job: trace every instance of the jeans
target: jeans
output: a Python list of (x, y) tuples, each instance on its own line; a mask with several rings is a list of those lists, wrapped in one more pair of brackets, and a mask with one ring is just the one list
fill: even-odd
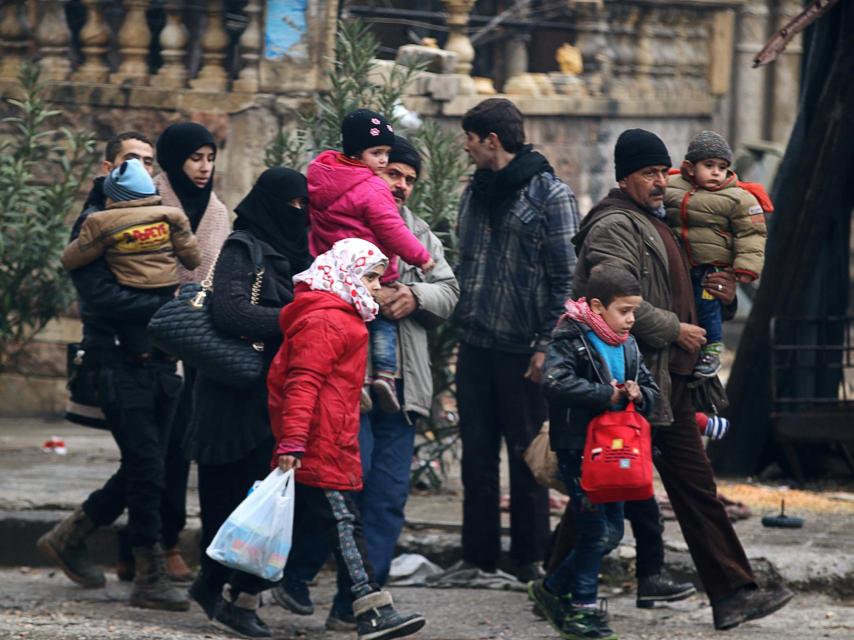
[[(377, 409), (369, 414), (362, 415), (359, 439), (363, 473), (363, 490), (352, 497), (360, 510), (367, 556), (373, 565), (375, 582), (381, 586), (386, 582), (398, 539), (404, 523), (404, 511), (409, 492), (409, 479), (414, 446), (414, 426), (408, 422), (404, 413), (388, 414)], [(330, 549), (328, 544), (317, 536), (307, 537), (295, 542), (287, 565), (285, 579), (303, 582), (311, 581), (325, 562)], [(350, 594), (339, 576), (339, 590), (335, 597), (336, 609), (346, 611), (350, 605)], [(403, 384), (397, 389), (402, 404)]]
[(549, 515), (548, 490), (537, 483), (523, 457), (525, 451), (538, 432), (547, 415), (545, 401), (538, 385), (524, 378), (531, 356), (481, 348), (462, 343), (460, 347), (456, 375), (462, 449), (462, 479), (464, 488), (462, 542), (464, 560), (488, 571), (496, 569), (500, 555), (500, 448), (503, 439), (506, 443), (508, 455), (511, 507), (510, 515), (511, 535), (510, 556), (517, 566), (544, 561), (549, 541)]
[(699, 325), (706, 330), (706, 336), (707, 344), (722, 342), (722, 307), (720, 301), (716, 299), (704, 299), (703, 294), (704, 290), (701, 284), (707, 274), (716, 271), (715, 267), (708, 265), (702, 265), (691, 269), (691, 276), (693, 285)]
[(378, 315), (372, 322), (368, 323), (368, 327), (370, 335), (370, 349), (372, 368), (375, 376), (382, 373), (393, 376), (398, 372), (397, 353), (397, 323)]
[(592, 505), (580, 487), (581, 465), (581, 451), (557, 450), (559, 469), (569, 491), (570, 507), (574, 515), (577, 539), (574, 548), (563, 560), (552, 575), (547, 578), (545, 583), (548, 590), (557, 595), (571, 594), (574, 604), (595, 604), (597, 596), (599, 571), (602, 557), (618, 546), (623, 534), (623, 502)]
[(162, 501), (166, 482), (165, 461), (171, 426), (182, 383), (172, 363), (151, 362), (144, 364), (132, 364), (122, 360), (121, 354), (117, 353), (101, 364), (98, 380), (98, 390), (102, 408), (121, 455), (120, 467), (102, 488), (92, 493), (83, 504), (83, 510), (97, 526), (105, 526), (114, 522), (127, 506), (128, 512), (128, 541), (131, 547), (150, 547), (162, 540)]

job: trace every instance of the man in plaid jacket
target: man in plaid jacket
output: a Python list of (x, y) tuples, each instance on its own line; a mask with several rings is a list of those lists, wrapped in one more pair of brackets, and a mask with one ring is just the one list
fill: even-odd
[(571, 239), (580, 227), (576, 199), (570, 188), (557, 178), (546, 158), (526, 144), (522, 116), (513, 103), (505, 99), (488, 99), (471, 109), (463, 118), (467, 150), (477, 168), (461, 200), (458, 224), (460, 256), (457, 273), (461, 294), (454, 318), (462, 331), (456, 378), (461, 437), (463, 445), (462, 474), (464, 488), (463, 561), (487, 572), (495, 571), (500, 556), (499, 455), (502, 434), (508, 446), (511, 494), (511, 554), (517, 578), (525, 582), (539, 576), (549, 537), (548, 491), (537, 484), (521, 456), (546, 418), (546, 406), (539, 389), (546, 342), (560, 315), (566, 298), (571, 297), (575, 255)]

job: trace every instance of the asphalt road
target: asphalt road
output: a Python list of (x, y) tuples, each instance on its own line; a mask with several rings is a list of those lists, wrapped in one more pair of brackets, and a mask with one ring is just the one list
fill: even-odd
[[(0, 570), (0, 638), (36, 640), (86, 640), (102, 638), (121, 640), (181, 640), (229, 637), (210, 624), (197, 606), (187, 613), (154, 612), (125, 606), (130, 586), (111, 577), (105, 589), (85, 590), (70, 583), (62, 574), (43, 569), (18, 569)], [(636, 610), (633, 597), (629, 591), (608, 597), (612, 624), (622, 640), (682, 639), (777, 640), (784, 638), (814, 638), (849, 639), (854, 637), (854, 601), (839, 601), (818, 593), (799, 594), (788, 607), (773, 616), (723, 633), (713, 631), (710, 609), (701, 595), (655, 610)], [(393, 593), (401, 611), (419, 610), (428, 617), (428, 625), (413, 638), (420, 640), (479, 640), (494, 639), (535, 640), (559, 637), (546, 623), (533, 615), (525, 593), (458, 589), (393, 588)], [(280, 609), (270, 600), (260, 613), (273, 629), (275, 638), (331, 640), (355, 639), (355, 634), (327, 632), (322, 625), (331, 600), (333, 576), (325, 573), (313, 591), (317, 614), (301, 618)]]

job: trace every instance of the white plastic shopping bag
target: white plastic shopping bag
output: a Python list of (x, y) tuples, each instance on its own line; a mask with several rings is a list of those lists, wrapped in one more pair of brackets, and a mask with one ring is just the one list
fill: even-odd
[(293, 469), (285, 472), (275, 468), (264, 481), (247, 496), (222, 525), (206, 551), (209, 557), (228, 567), (244, 571), (271, 581), (280, 581), (291, 548), (294, 511), (294, 488)]

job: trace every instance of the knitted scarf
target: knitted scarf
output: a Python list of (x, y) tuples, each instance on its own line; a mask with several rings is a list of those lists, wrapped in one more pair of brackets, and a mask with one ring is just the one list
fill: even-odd
[(609, 327), (603, 318), (599, 315), (592, 311), (585, 297), (581, 297), (577, 301), (570, 299), (565, 302), (566, 313), (561, 317), (566, 317), (586, 325), (602, 340), (607, 344), (615, 346), (625, 343), (628, 338), (628, 333), (622, 336)]

